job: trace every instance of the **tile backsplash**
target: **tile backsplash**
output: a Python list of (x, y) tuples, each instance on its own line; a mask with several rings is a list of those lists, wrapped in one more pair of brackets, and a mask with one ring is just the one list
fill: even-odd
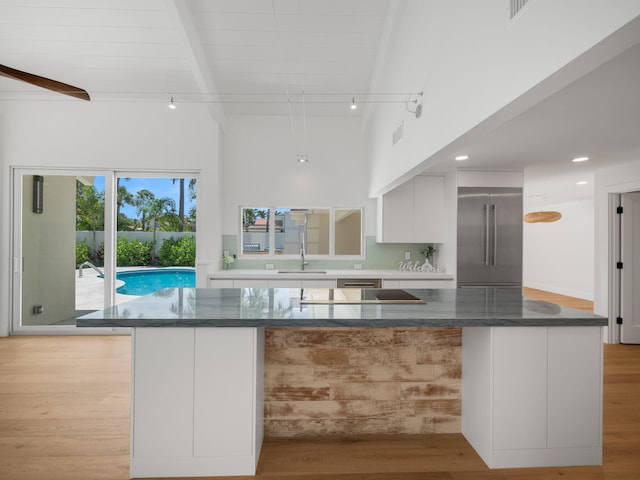
[[(340, 260), (332, 259), (323, 260), (307, 259), (309, 263), (308, 268), (341, 269), (353, 269), (355, 264), (360, 264), (362, 269), (397, 269), (400, 262), (405, 262), (405, 252), (410, 252), (412, 262), (419, 261), (424, 262), (425, 258), (421, 251), (429, 244), (404, 244), (376, 243), (376, 236), (367, 236), (365, 240), (365, 259)], [(295, 259), (281, 260), (275, 257), (243, 256), (237, 255), (235, 261), (229, 268), (236, 269), (265, 269), (265, 264), (274, 264), (274, 269), (299, 268), (299, 260)], [(238, 254), (238, 235), (223, 235), (223, 251), (229, 251), (231, 255)], [(437, 263), (437, 252), (439, 245), (436, 244), (436, 265)]]

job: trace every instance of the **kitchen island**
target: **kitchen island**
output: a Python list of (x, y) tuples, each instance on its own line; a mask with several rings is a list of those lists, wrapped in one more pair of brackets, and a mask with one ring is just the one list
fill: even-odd
[(264, 413), (264, 329), (272, 327), (353, 329), (384, 328), (457, 328), (462, 330), (462, 433), (490, 468), (601, 464), (602, 453), (602, 329), (607, 319), (523, 297), (517, 291), (484, 289), (407, 290), (410, 303), (360, 290), (242, 289), (168, 289), (77, 319), (78, 326), (133, 327), (131, 477), (254, 475), (262, 444)]

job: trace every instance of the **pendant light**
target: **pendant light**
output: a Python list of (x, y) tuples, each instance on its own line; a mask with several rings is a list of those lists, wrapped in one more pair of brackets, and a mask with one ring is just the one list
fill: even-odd
[(562, 216), (560, 212), (552, 211), (541, 211), (528, 213), (523, 217), (526, 223), (537, 223), (542, 222), (547, 223), (554, 222), (560, 220)]

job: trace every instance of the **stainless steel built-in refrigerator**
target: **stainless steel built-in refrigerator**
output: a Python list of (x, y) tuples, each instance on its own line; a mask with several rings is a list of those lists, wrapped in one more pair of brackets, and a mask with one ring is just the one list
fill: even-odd
[(522, 217), (523, 213), (521, 188), (503, 188), (459, 187), (458, 192), (457, 272), (457, 287), (522, 287)]

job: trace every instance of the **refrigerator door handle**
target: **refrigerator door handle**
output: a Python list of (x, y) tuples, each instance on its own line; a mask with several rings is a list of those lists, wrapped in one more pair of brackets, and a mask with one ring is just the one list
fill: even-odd
[(494, 266), (496, 265), (497, 255), (498, 232), (497, 211), (496, 205), (492, 204), (491, 207), (493, 215), (493, 224), (494, 228), (493, 237), (493, 252), (492, 265)]
[(490, 239), (490, 229), (489, 220), (490, 214), (489, 209), (489, 205), (485, 203), (484, 207), (485, 213), (485, 240), (484, 263), (485, 266), (489, 266)]

